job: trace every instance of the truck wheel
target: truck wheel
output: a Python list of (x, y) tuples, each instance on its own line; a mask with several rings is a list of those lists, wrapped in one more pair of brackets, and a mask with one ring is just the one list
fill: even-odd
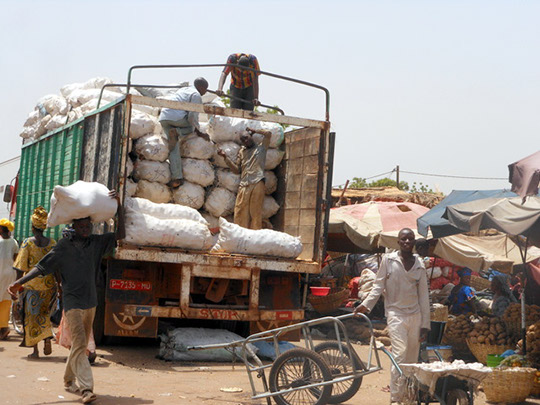
[[(314, 351), (320, 355), (328, 366), (332, 374), (332, 378), (340, 377), (346, 374), (352, 373), (355, 370), (365, 370), (365, 366), (355, 353), (351, 356), (348, 347), (342, 343), (341, 347), (342, 351), (340, 351), (340, 346), (339, 342), (330, 341), (324, 342), (314, 347)], [(362, 376), (357, 378), (333, 384), (332, 394), (327, 403), (338, 404), (347, 401), (355, 395), (359, 389), (362, 383)]]
[(461, 389), (453, 389), (449, 391), (448, 392), (446, 396), (446, 404), (449, 405), (468, 405), (470, 404), (469, 397), (465, 391)]
[(309, 385), (332, 380), (332, 375), (328, 367), (321, 356), (313, 351), (302, 348), (296, 348), (287, 351), (276, 358), (270, 370), (269, 377), (270, 391), (275, 392), (288, 389), (306, 387), (292, 392), (280, 394), (273, 397), (275, 401), (278, 405), (295, 405), (299, 404), (322, 405), (328, 403), (332, 392), (332, 385), (310, 388)]

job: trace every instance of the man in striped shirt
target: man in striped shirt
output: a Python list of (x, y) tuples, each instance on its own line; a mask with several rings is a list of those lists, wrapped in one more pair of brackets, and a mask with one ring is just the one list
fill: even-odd
[[(259, 89), (258, 77), (261, 72), (254, 72), (250, 70), (237, 67), (226, 66), (221, 75), (218, 86), (217, 94), (223, 96), (223, 88), (228, 74), (231, 73), (231, 79), (230, 94), (233, 98), (231, 100), (231, 107), (252, 111), (255, 105), (258, 105)], [(260, 70), (259, 64), (256, 56), (250, 54), (238, 53), (230, 54), (227, 60), (227, 64), (233, 64), (254, 69), (258, 71)]]

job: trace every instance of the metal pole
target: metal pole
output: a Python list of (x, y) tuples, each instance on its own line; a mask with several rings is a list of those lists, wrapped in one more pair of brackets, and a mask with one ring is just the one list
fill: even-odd
[(396, 178), (397, 188), (400, 189), (400, 172), (399, 165), (397, 165), (396, 168)]

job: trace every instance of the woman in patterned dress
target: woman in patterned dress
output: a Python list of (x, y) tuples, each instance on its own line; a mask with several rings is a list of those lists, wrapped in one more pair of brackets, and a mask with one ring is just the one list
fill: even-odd
[[(50, 319), (51, 305), (56, 296), (57, 291), (55, 275), (49, 275), (38, 277), (24, 285), (24, 290), (21, 297), (23, 310), (23, 317), (24, 335), (20, 346), (27, 347), (33, 347), (33, 352), (27, 357), (34, 358), (39, 358), (38, 343), (44, 340), (44, 354), (48, 355), (52, 353), (51, 339), (53, 335)], [(31, 218), (33, 237), (28, 238), (23, 241), (18, 257), (13, 266), (15, 270), (25, 273), (31, 270), (56, 244), (56, 240), (45, 237), (43, 233), (47, 224), (47, 211), (40, 206), (35, 209)]]

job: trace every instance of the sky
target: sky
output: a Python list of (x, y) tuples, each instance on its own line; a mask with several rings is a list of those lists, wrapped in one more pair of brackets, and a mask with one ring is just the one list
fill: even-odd
[[(339, 185), (354, 177), (366, 178), (389, 172), (399, 164), (402, 180), (424, 184), (447, 193), (454, 189), (489, 189), (509, 187), (507, 165), (540, 150), (540, 2), (508, 0), (397, 1), (233, 1), (100, 1), (0, 1), (4, 17), (0, 28), (0, 79), (2, 94), (0, 101), (0, 162), (18, 156), (21, 144), (19, 134), (28, 115), (42, 96), (58, 92), (63, 85), (100, 76), (110, 77), (116, 82), (126, 82), (128, 67), (138, 64), (179, 64), (224, 63), (231, 52), (255, 53), (263, 70), (316, 83), (330, 89), (330, 126), (336, 133), (336, 142), (333, 185)], [(324, 120), (324, 94), (320, 91), (262, 76), (260, 83), (260, 99), (264, 104), (279, 105), (287, 115)], [(192, 80), (201, 75), (208, 79), (211, 90), (216, 88), (221, 70), (214, 68), (137, 73), (133, 81), (162, 84)], [(420, 176), (405, 172), (504, 179), (499, 180)]]

